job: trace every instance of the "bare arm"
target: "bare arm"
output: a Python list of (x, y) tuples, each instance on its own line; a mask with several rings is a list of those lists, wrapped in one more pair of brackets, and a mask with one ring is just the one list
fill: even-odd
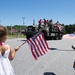
[(10, 61), (13, 60), (17, 51), (20, 47), (16, 47), (13, 51), (11, 47), (10, 46), (10, 50), (9, 59)]

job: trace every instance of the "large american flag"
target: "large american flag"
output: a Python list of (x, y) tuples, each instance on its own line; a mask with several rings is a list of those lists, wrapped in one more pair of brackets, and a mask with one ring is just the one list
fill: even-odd
[(31, 51), (35, 59), (37, 60), (38, 58), (39, 57), (45, 54), (49, 51), (50, 48), (49, 48), (44, 36), (45, 35), (41, 32), (39, 33), (38, 33), (32, 37), (27, 40), (28, 43), (31, 49)]

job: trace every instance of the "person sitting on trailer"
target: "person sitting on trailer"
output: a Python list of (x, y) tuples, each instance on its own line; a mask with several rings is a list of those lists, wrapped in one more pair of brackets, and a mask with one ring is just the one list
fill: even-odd
[(43, 20), (45, 21), (43, 22), (46, 27), (47, 24), (47, 20), (44, 18)]
[(42, 19), (41, 19), (37, 22), (39, 23), (38, 28), (38, 30), (41, 29), (42, 21)]

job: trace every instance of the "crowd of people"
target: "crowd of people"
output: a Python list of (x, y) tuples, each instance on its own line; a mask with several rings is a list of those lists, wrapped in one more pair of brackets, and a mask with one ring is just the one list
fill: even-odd
[(38, 28), (41, 28), (41, 25), (44, 25), (44, 27), (49, 26), (51, 26), (51, 28), (56, 29), (58, 29), (60, 32), (63, 28), (62, 24), (60, 24), (57, 20), (57, 22), (53, 24), (53, 20), (52, 19), (50, 20), (46, 20), (44, 17), (43, 21), (41, 18), (38, 22)]
[(52, 23), (52, 18), (51, 20), (47, 20), (44, 18), (43, 20), (41, 19), (38, 21), (39, 25), (47, 25)]

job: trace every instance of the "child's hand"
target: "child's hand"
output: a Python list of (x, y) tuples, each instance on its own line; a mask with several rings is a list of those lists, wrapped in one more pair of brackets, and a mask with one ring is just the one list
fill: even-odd
[(20, 47), (17, 47), (13, 50), (18, 51)]

